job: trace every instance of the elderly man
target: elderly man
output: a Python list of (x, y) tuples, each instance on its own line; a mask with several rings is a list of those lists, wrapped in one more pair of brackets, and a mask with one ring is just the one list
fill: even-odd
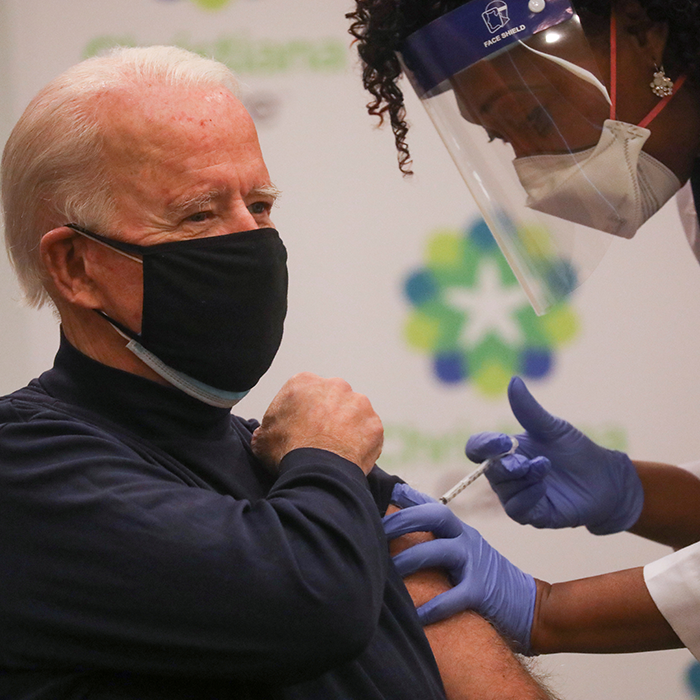
[[(278, 350), (286, 307), (286, 253), (269, 217), (276, 193), (266, 170), (252, 121), (235, 94), (235, 81), (222, 65), (174, 48), (124, 49), (83, 62), (56, 79), (32, 101), (14, 129), (3, 154), (2, 191), (8, 249), (29, 302), (53, 304), (60, 315), (62, 335), (54, 367), (22, 389), (0, 400), (0, 698), (58, 700), (72, 698), (153, 700), (247, 698), (431, 700), (445, 697), (438, 667), (406, 589), (389, 557), (381, 520), (397, 480), (372, 467), (382, 448), (382, 427), (368, 400), (341, 381), (300, 374), (285, 385), (260, 425), (232, 416), (229, 409), (260, 379)], [(501, 698), (545, 698), (486, 622), (466, 613), (458, 621), (470, 633), (467, 650), (450, 644), (454, 620), (433, 626), (436, 654), (452, 697)]]

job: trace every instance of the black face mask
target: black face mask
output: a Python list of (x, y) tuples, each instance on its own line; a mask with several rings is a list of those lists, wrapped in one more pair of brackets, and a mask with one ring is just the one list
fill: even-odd
[[(256, 384), (272, 363), (281, 341), (287, 306), (287, 253), (277, 231), (270, 228), (144, 246), (127, 243), (98, 235), (75, 224), (65, 224), (70, 228), (128, 256), (140, 256), (143, 264), (143, 303), (141, 332), (137, 333), (98, 311), (121, 332), (133, 340), (127, 347), (159, 374), (180, 388), (212, 405), (231, 406)], [(195, 380), (190, 390), (182, 385), (183, 373), (185, 382)]]

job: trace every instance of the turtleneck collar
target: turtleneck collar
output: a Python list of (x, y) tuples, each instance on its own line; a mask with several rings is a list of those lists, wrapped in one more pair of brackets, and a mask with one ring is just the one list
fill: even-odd
[(152, 438), (179, 435), (197, 439), (219, 439), (230, 429), (231, 420), (229, 409), (210, 406), (171, 386), (161, 384), (137, 375), (107, 366), (90, 358), (73, 347), (61, 332), (60, 346), (52, 369), (42, 374), (37, 381), (51, 395), (100, 414), (140, 435)]

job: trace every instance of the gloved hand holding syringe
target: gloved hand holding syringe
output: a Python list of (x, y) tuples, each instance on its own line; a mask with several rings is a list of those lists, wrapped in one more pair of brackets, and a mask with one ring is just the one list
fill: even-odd
[(493, 463), (504, 457), (514, 453), (518, 446), (518, 442), (515, 437), (509, 436), (511, 440), (511, 446), (509, 450), (489, 458), (480, 463), (478, 467), (465, 477), (438, 499), (442, 504), (447, 504), (471, 484), (479, 477), (485, 473)]

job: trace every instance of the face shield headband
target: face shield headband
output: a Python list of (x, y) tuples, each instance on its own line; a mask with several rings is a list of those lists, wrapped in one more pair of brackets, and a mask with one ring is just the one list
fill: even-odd
[(569, 0), (517, 0), (508, 3), (503, 0), (490, 0), (486, 2), (471, 1), (440, 17), (408, 37), (399, 54), (402, 63), (419, 98), (423, 99), (447, 88), (446, 83), (452, 76), (486, 58), (536, 34), (574, 18), (575, 12)]

